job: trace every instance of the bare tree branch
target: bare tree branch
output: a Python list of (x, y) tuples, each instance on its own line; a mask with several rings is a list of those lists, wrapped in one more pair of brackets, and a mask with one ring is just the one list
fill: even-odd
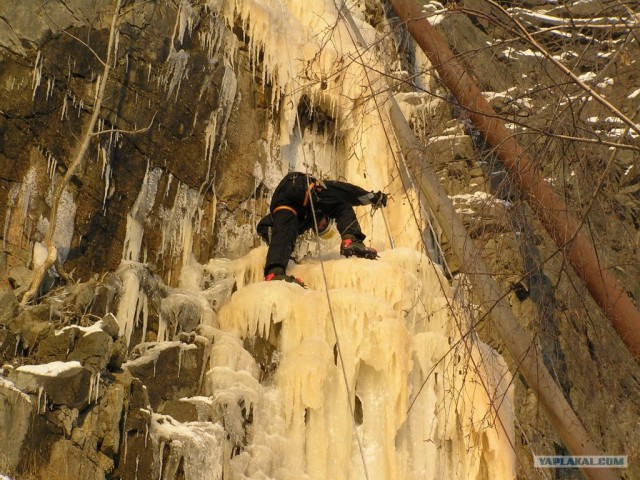
[(120, 11), (124, 0), (116, 0), (116, 3), (110, 29), (106, 60), (102, 63), (104, 67), (103, 73), (99, 80), (98, 90), (93, 112), (87, 125), (82, 142), (74, 159), (62, 180), (57, 185), (53, 196), (48, 229), (45, 238), (48, 254), (46, 259), (35, 272), (30, 288), (24, 295), (20, 303), (24, 305), (36, 296), (46, 272), (52, 267), (57, 259), (57, 249), (54, 244), (53, 238), (57, 220), (57, 216), (61, 195), (73, 177), (84, 163), (91, 140), (93, 131), (99, 117), (106, 87), (111, 69), (111, 60), (115, 47), (118, 30)]
[(148, 126), (138, 129), (134, 130), (112, 129), (102, 130), (94, 132), (90, 135), (97, 136), (109, 133), (135, 134), (147, 132), (150, 129), (157, 114), (157, 110), (153, 116)]

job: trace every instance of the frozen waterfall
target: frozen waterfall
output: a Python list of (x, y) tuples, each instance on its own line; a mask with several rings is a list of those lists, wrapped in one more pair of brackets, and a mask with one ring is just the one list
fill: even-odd
[[(290, 267), (290, 273), (302, 277), (309, 289), (284, 282), (262, 282), (265, 247), (259, 247), (242, 259), (231, 261), (213, 260), (198, 272), (218, 281), (201, 293), (192, 289), (191, 296), (211, 299), (211, 292), (235, 278), (238, 288), (198, 332), (213, 339), (209, 367), (204, 377), (202, 396), (185, 400), (196, 403), (201, 421), (182, 424), (164, 415), (153, 414), (149, 433), (157, 452), (167, 443), (178, 445), (188, 479), (375, 479), (379, 480), (442, 479), (515, 479), (511, 377), (500, 355), (471, 335), (460, 336), (468, 331), (468, 316), (455, 303), (443, 274), (423, 255), (406, 247), (382, 252), (380, 260), (345, 259), (332, 252)], [(270, 367), (258, 364), (245, 348), (246, 342), (257, 337), (273, 348)]]

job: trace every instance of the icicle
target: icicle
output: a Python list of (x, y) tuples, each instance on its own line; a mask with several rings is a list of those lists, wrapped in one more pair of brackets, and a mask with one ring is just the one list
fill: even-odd
[(207, 172), (205, 178), (208, 179), (210, 171), (211, 163), (214, 154), (214, 150), (216, 138), (217, 128), (217, 111), (213, 111), (208, 122), (205, 128), (205, 150), (204, 148), (205, 156), (205, 161), (207, 165)]
[[(115, 138), (115, 134), (112, 130), (109, 134), (109, 137), (107, 149), (108, 151), (112, 151), (113, 146), (116, 141)], [(147, 162), (148, 164), (148, 160), (147, 158)], [(148, 170), (148, 166), (147, 164), (147, 168)]]
[(57, 163), (57, 162), (53, 157), (53, 156), (50, 152), (47, 156), (47, 173), (50, 180), (50, 185), (51, 183), (52, 185), (56, 169)]
[(159, 322), (158, 327), (157, 340), (161, 342), (169, 340), (167, 337), (168, 322), (164, 315), (162, 315), (162, 311), (159, 316)]
[(55, 78), (51, 77), (46, 80), (48, 80), (47, 87), (46, 100), (48, 101), (53, 91), (55, 83)]
[(118, 52), (120, 37), (120, 30), (121, 29), (117, 28), (116, 31), (113, 54), (113, 67), (114, 69), (117, 65), (118, 57)]
[(91, 376), (90, 380), (89, 385), (88, 402), (91, 403), (92, 401), (94, 385), (94, 377), (95, 373), (92, 373)]
[(141, 301), (140, 282), (135, 264), (130, 263), (121, 266), (120, 275), (122, 279), (122, 295), (118, 305), (116, 316), (120, 327), (119, 332), (126, 340), (126, 345), (129, 345), (131, 336), (134, 329), (137, 316), (139, 310), (138, 306)]
[(172, 183), (173, 177), (172, 173), (169, 173), (168, 176), (166, 188), (165, 193), (165, 198), (167, 198), (169, 194), (171, 183)]
[(19, 194), (21, 187), (21, 183), (15, 183), (9, 191), (7, 201), (7, 206), (5, 216), (5, 220), (3, 232), (3, 250), (7, 249), (6, 248), (6, 243), (12, 212)]
[(45, 391), (43, 386), (39, 386), (38, 391), (37, 406), (36, 410), (38, 414), (42, 414), (46, 413), (47, 405), (47, 396), (46, 391)]
[(64, 189), (59, 200), (55, 227), (54, 225), (53, 243), (58, 248), (58, 258), (63, 262), (65, 261), (71, 246), (71, 242), (73, 237), (74, 232), (75, 216), (77, 208), (74, 197), (69, 189)]
[(183, 44), (185, 32), (188, 30), (190, 34), (193, 29), (196, 20), (198, 16), (198, 12), (194, 10), (189, 0), (183, 0), (181, 3), (178, 15), (178, 21), (179, 25), (178, 34), (178, 40), (180, 44)]
[(42, 386), (41, 385), (38, 389), (37, 406), (37, 413), (39, 414), (43, 413), (41, 410), (41, 398), (44, 390)]
[(127, 227), (123, 251), (123, 260), (139, 261), (144, 230), (144, 226), (153, 207), (160, 177), (162, 173), (161, 169), (155, 167), (150, 173), (149, 168), (149, 163), (147, 163), (147, 169), (137, 198), (130, 212), (127, 216)]
[(178, 355), (178, 367), (177, 376), (179, 379), (180, 375), (181, 367), (183, 350), (182, 348), (179, 348)]
[(164, 441), (160, 441), (158, 450), (159, 452), (158, 456), (159, 460), (159, 471), (162, 472), (163, 470), (164, 451), (165, 443)]
[(108, 197), (110, 185), (111, 175), (111, 167), (108, 158), (106, 149), (100, 145), (99, 148), (99, 154), (102, 158), (102, 177), (105, 183), (102, 208), (104, 213), (106, 209), (106, 201)]
[[(31, 223), (27, 221), (32, 192), (36, 185), (36, 172), (34, 167), (31, 167), (27, 174), (25, 176), (20, 188), (20, 194), (18, 204), (21, 208), (21, 225), (20, 242), (24, 237), (24, 228), (30, 229)], [(31, 237), (29, 233), (27, 237)]]
[(42, 52), (38, 50), (36, 60), (34, 64), (33, 76), (33, 80), (32, 84), (33, 90), (32, 99), (35, 99), (37, 89), (40, 85), (42, 78)]
[(100, 372), (93, 372), (91, 375), (89, 393), (88, 399), (89, 403), (97, 404), (99, 399), (100, 377)]
[(143, 294), (143, 298), (142, 315), (143, 319), (142, 332), (142, 341), (144, 342), (146, 338), (146, 336), (148, 325), (148, 311), (149, 313), (148, 296), (145, 294)]
[(138, 326), (140, 320), (146, 313), (145, 307), (147, 304), (147, 297), (145, 292), (140, 288), (138, 299), (136, 306), (135, 314), (134, 315), (135, 325)]
[(165, 78), (164, 85), (168, 89), (167, 97), (171, 97), (171, 96), (175, 90), (175, 99), (177, 100), (182, 80), (186, 75), (186, 71), (189, 59), (189, 53), (185, 50), (175, 51), (172, 46), (172, 53), (168, 60), (169, 65), (167, 74)]
[[(123, 460), (127, 458), (127, 450), (128, 444), (127, 439), (128, 441), (128, 435), (124, 435), (123, 441), (124, 445), (123, 452)], [(123, 409), (123, 420), (121, 425), (126, 426), (127, 424), (128, 413), (128, 409), (124, 408), (126, 409)]]

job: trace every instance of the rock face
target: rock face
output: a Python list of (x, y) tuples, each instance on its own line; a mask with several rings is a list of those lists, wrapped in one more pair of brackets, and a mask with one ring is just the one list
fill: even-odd
[(20, 367), (14, 371), (9, 372), (7, 377), (19, 390), (40, 396), (44, 395), (44, 403), (50, 402), (55, 405), (64, 405), (70, 408), (81, 409), (88, 405), (90, 398), (91, 383), (90, 378), (91, 374), (78, 362), (55, 362), (39, 365), (34, 368), (27, 366)]
[(22, 457), (22, 452), (21, 448), (23, 444), (31, 422), (32, 416), (35, 412), (35, 406), (30, 396), (19, 390), (10, 382), (0, 378), (0, 407), (2, 423), (1, 438), (3, 447), (2, 462), (6, 471), (10, 471), (18, 465)]
[[(229, 419), (211, 401), (216, 389), (205, 382), (213, 344), (223, 352), (224, 335), (215, 329), (218, 311), (236, 290), (262, 274), (244, 269), (226, 277), (211, 258), (238, 258), (260, 243), (253, 231), (256, 220), (268, 210), (268, 201), (282, 171), (298, 157), (332, 157), (330, 174), (379, 175), (365, 163), (385, 150), (378, 144), (350, 147), (352, 118), (368, 116), (356, 98), (350, 112), (335, 114), (336, 105), (322, 103), (333, 78), (316, 77), (310, 61), (304, 79), (317, 86), (317, 98), (290, 106), (267, 69), (265, 47), (253, 41), (261, 35), (241, 18), (230, 23), (213, 11), (226, 1), (126, 2), (117, 29), (118, 45), (98, 121), (83, 164), (61, 196), (53, 238), (61, 261), (77, 282), (61, 286), (60, 271), (49, 271), (32, 306), (19, 304), (46, 252), (43, 242), (53, 217), (52, 195), (80, 148), (93, 107), (116, 2), (112, 0), (49, 2), (23, 0), (3, 9), (0, 32), (0, 361), (0, 472), (77, 479), (190, 478), (184, 464), (194, 440), (183, 435), (182, 425), (191, 425), (205, 447), (221, 455), (210, 460), (211, 471), (221, 472), (251, 434), (252, 413), (246, 405), (228, 406), (237, 411), (233, 452), (220, 449), (231, 430), (219, 426)], [(569, 62), (582, 79), (633, 118), (639, 105), (640, 57), (637, 41), (620, 40), (629, 32), (609, 21), (615, 14), (626, 19), (629, 12), (597, 1), (558, 5), (542, 0), (510, 2), (508, 12), (477, 0), (464, 0), (451, 9), (432, 1), (424, 9), (486, 94), (497, 113), (510, 124), (543, 173), (588, 226), (599, 253), (634, 299), (640, 299), (639, 233), (640, 199), (637, 136), (562, 74), (551, 58)], [(389, 71), (398, 82), (396, 97), (469, 232), (509, 294), (514, 311), (537, 341), (535, 345), (597, 444), (609, 454), (628, 454), (631, 466), (624, 478), (640, 478), (639, 368), (582, 287), (493, 154), (434, 76), (422, 69), (416, 47), (400, 33), (396, 45), (379, 42), (379, 52), (395, 55)], [(566, 453), (527, 386), (518, 380), (514, 410), (518, 419), (519, 477), (536, 477), (529, 455)], [(245, 363), (251, 363), (254, 377), (267, 385), (278, 365), (277, 331), (270, 338), (244, 337)], [(463, 270), (436, 227), (424, 226), (434, 257), (446, 265), (448, 275), (464, 290)], [(358, 2), (357, 20), (385, 34), (394, 20), (374, 1)], [(512, 17), (531, 28), (543, 27), (537, 39), (549, 55), (532, 52), (530, 44), (510, 36)], [(502, 353), (505, 348), (488, 321), (478, 321), (478, 334)], [(392, 203), (405, 204), (418, 195), (393, 183)], [(574, 38), (585, 47), (577, 49), (551, 26), (580, 27)], [(286, 129), (290, 112), (299, 112), (303, 140)], [(401, 242), (409, 219), (390, 218)], [(184, 285), (207, 292), (195, 299)]]
[[(234, 206), (251, 196), (255, 187), (251, 174), (260, 155), (247, 146), (263, 144), (265, 124), (259, 115), (248, 125), (246, 112), (259, 108), (260, 98), (237, 95), (237, 73), (229, 67), (229, 53), (238, 39), (214, 18), (186, 32), (180, 14), (165, 3), (135, 8), (120, 19), (118, 51), (107, 87), (98, 129), (105, 132), (90, 146), (85, 167), (73, 179), (64, 196), (57, 220), (70, 234), (56, 236), (61, 256), (77, 276), (87, 278), (90, 273), (116, 270), (126, 242), (127, 213), (137, 206), (130, 222), (139, 224), (145, 231), (143, 248), (152, 253), (159, 271), (170, 272), (182, 258), (181, 222), (199, 212), (203, 219), (194, 233), (194, 253), (208, 259), (214, 250), (210, 237), (214, 227), (211, 213), (216, 191)], [(14, 26), (0, 34), (2, 71), (0, 101), (2, 105), (0, 155), (0, 216), (4, 221), (3, 247), (8, 254), (6, 268), (28, 264), (32, 240), (41, 241), (50, 219), (51, 205), (44, 200), (51, 185), (65, 173), (82, 138), (95, 93), (96, 79), (103, 70), (98, 58), (104, 57), (114, 1), (86, 2), (58, 3), (51, 13), (32, 19), (38, 2), (24, 2), (4, 19)], [(231, 164), (221, 147), (227, 143), (244, 151), (248, 161)], [(210, 37), (210, 51), (193, 47), (196, 36)], [(242, 127), (225, 136), (229, 120)], [(250, 81), (240, 69), (242, 83), (246, 88)], [(144, 178), (152, 185), (140, 195)], [(90, 38), (86, 44), (80, 38)]]
[[(100, 281), (75, 285), (49, 298), (49, 304), (23, 308), (17, 305), (10, 292), (4, 297), (8, 309), (4, 311), (5, 325), (22, 325), (16, 344), (10, 353), (5, 347), (5, 362), (0, 385), (0, 429), (3, 448), (2, 463), (4, 471), (30, 472), (36, 462), (42, 475), (49, 471), (67, 478), (104, 478), (116, 470), (127, 478), (134, 478), (136, 469), (139, 476), (145, 472), (145, 457), (150, 471), (159, 468), (152, 453), (144, 457), (151, 411), (170, 411), (181, 421), (188, 421), (186, 414), (195, 407), (182, 399), (197, 396), (209, 356), (210, 340), (194, 332), (177, 334), (176, 341), (138, 344), (129, 355), (119, 335), (119, 327), (112, 312), (103, 312), (103, 318), (84, 317), (83, 324), (94, 323), (84, 326), (76, 325), (58, 326), (70, 320), (72, 316), (37, 321), (25, 319), (44, 318), (43, 310), (49, 315), (53, 304), (64, 311), (78, 302), (77, 292), (81, 291), (90, 305), (103, 291)], [(33, 338), (32, 343), (23, 348), (22, 338)], [(192, 420), (198, 420), (197, 413)]]
[(164, 342), (160, 344), (139, 344), (133, 352), (133, 358), (123, 366), (147, 386), (147, 391), (151, 408), (155, 411), (161, 411), (166, 401), (175, 401), (181, 398), (190, 397), (198, 395), (201, 381), (201, 373), (205, 367), (204, 363), (208, 357), (209, 341), (203, 337), (195, 337), (190, 344), (179, 342)]

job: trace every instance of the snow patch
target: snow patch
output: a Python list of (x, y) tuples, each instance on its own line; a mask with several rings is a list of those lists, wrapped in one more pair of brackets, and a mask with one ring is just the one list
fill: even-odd
[(46, 364), (36, 365), (24, 365), (16, 368), (16, 371), (34, 374), (35, 375), (55, 377), (63, 373), (72, 371), (83, 368), (79, 361), (71, 361), (67, 362), (59, 361), (55, 361)]

